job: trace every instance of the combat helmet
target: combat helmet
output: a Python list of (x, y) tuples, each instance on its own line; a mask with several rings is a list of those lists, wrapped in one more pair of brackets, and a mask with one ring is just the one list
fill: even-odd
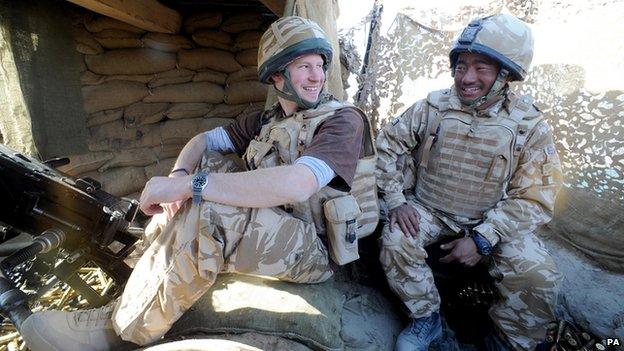
[(290, 76), (286, 67), (290, 62), (301, 56), (308, 54), (320, 54), (324, 61), (324, 67), (325, 73), (332, 59), (333, 49), (325, 33), (318, 24), (310, 20), (296, 16), (287, 16), (279, 19), (272, 24), (263, 35), (260, 40), (258, 54), (258, 73), (260, 81), (267, 84), (273, 83), (271, 77), (274, 73), (281, 72), (285, 78), (284, 91), (276, 91), (280, 97), (296, 102), (301, 108), (311, 108), (316, 106), (318, 102), (309, 102), (299, 97), (291, 83)]
[(455, 42), (449, 54), (452, 75), (454, 76), (455, 68), (460, 53), (465, 52), (477, 53), (487, 56), (496, 61), (501, 65), (497, 78), (489, 92), (484, 96), (469, 103), (471, 107), (478, 107), (493, 97), (502, 93), (505, 87), (505, 79), (509, 77), (510, 81), (520, 81), (524, 80), (532, 60), (534, 41), (532, 33), (526, 23), (509, 14), (497, 14), (471, 21)]
[(472, 52), (485, 55), (499, 62), (504, 70), (510, 74), (513, 80), (523, 81), (532, 62), (534, 41), (532, 33), (526, 23), (509, 14), (498, 14), (471, 21), (458, 38), (450, 52), (450, 58), (451, 68), (454, 69), (458, 57), (461, 52)]

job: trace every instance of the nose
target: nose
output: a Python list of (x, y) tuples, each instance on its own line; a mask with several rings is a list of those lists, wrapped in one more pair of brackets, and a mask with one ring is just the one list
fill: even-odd
[(466, 71), (462, 78), (462, 83), (466, 84), (473, 83), (477, 81), (477, 76), (476, 69), (473, 67), (468, 67), (466, 70)]
[(324, 76), (324, 71), (322, 67), (312, 67), (308, 78), (309, 80), (314, 82), (318, 82), (322, 80)]

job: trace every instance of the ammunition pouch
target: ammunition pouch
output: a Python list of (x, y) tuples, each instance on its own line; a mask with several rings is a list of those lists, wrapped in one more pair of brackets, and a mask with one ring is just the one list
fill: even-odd
[(334, 262), (339, 265), (343, 265), (358, 259), (359, 255), (358, 251), (357, 220), (361, 213), (360, 208), (354, 196), (350, 195), (345, 195), (326, 201), (323, 206), (326, 222), (327, 235), (330, 249), (330, 256)]

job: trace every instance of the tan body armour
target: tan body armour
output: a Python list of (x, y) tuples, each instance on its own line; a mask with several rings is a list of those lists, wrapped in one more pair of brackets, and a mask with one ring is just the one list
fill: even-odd
[(415, 190), (415, 196), (421, 203), (440, 211), (473, 219), (481, 219), (484, 213), (506, 197), (507, 186), (515, 170), (527, 137), (535, 126), (542, 120), (541, 114), (532, 104), (532, 100), (527, 97), (518, 98), (510, 94), (509, 113), (504, 109), (495, 117), (479, 116), (463, 111), (451, 109), (449, 105), (450, 89), (430, 93), (427, 99), (430, 106), (423, 146), (419, 150), (417, 157), (419, 161)]
[(288, 117), (271, 116), (267, 124), (262, 127), (258, 136), (250, 142), (244, 157), (249, 169), (274, 167), (284, 165), (292, 165), (312, 141), (313, 136), (323, 121), (334, 117), (340, 109), (349, 107), (358, 111), (364, 122), (364, 154), (358, 161), (356, 171), (350, 192), (339, 191), (326, 185), (306, 201), (284, 205), (284, 208), (294, 216), (308, 223), (313, 223), (319, 236), (327, 236), (329, 240), (331, 257), (337, 264), (344, 264), (358, 258), (357, 249), (357, 239), (371, 234), (376, 227), (379, 219), (379, 207), (375, 182), (376, 151), (374, 147), (370, 125), (366, 116), (352, 105), (333, 100), (321, 104), (315, 109), (300, 111)]

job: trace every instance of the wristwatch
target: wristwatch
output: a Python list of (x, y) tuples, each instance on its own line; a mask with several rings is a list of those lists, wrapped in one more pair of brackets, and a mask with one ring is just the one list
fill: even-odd
[(201, 203), (202, 197), (202, 193), (203, 189), (207, 186), (208, 180), (208, 174), (202, 171), (195, 174), (191, 180), (192, 194), (192, 205), (197, 205)]
[(470, 237), (474, 242), (477, 248), (477, 251), (480, 255), (485, 256), (490, 256), (492, 252), (492, 246), (486, 238), (482, 236), (478, 231), (472, 230), (470, 236)]

